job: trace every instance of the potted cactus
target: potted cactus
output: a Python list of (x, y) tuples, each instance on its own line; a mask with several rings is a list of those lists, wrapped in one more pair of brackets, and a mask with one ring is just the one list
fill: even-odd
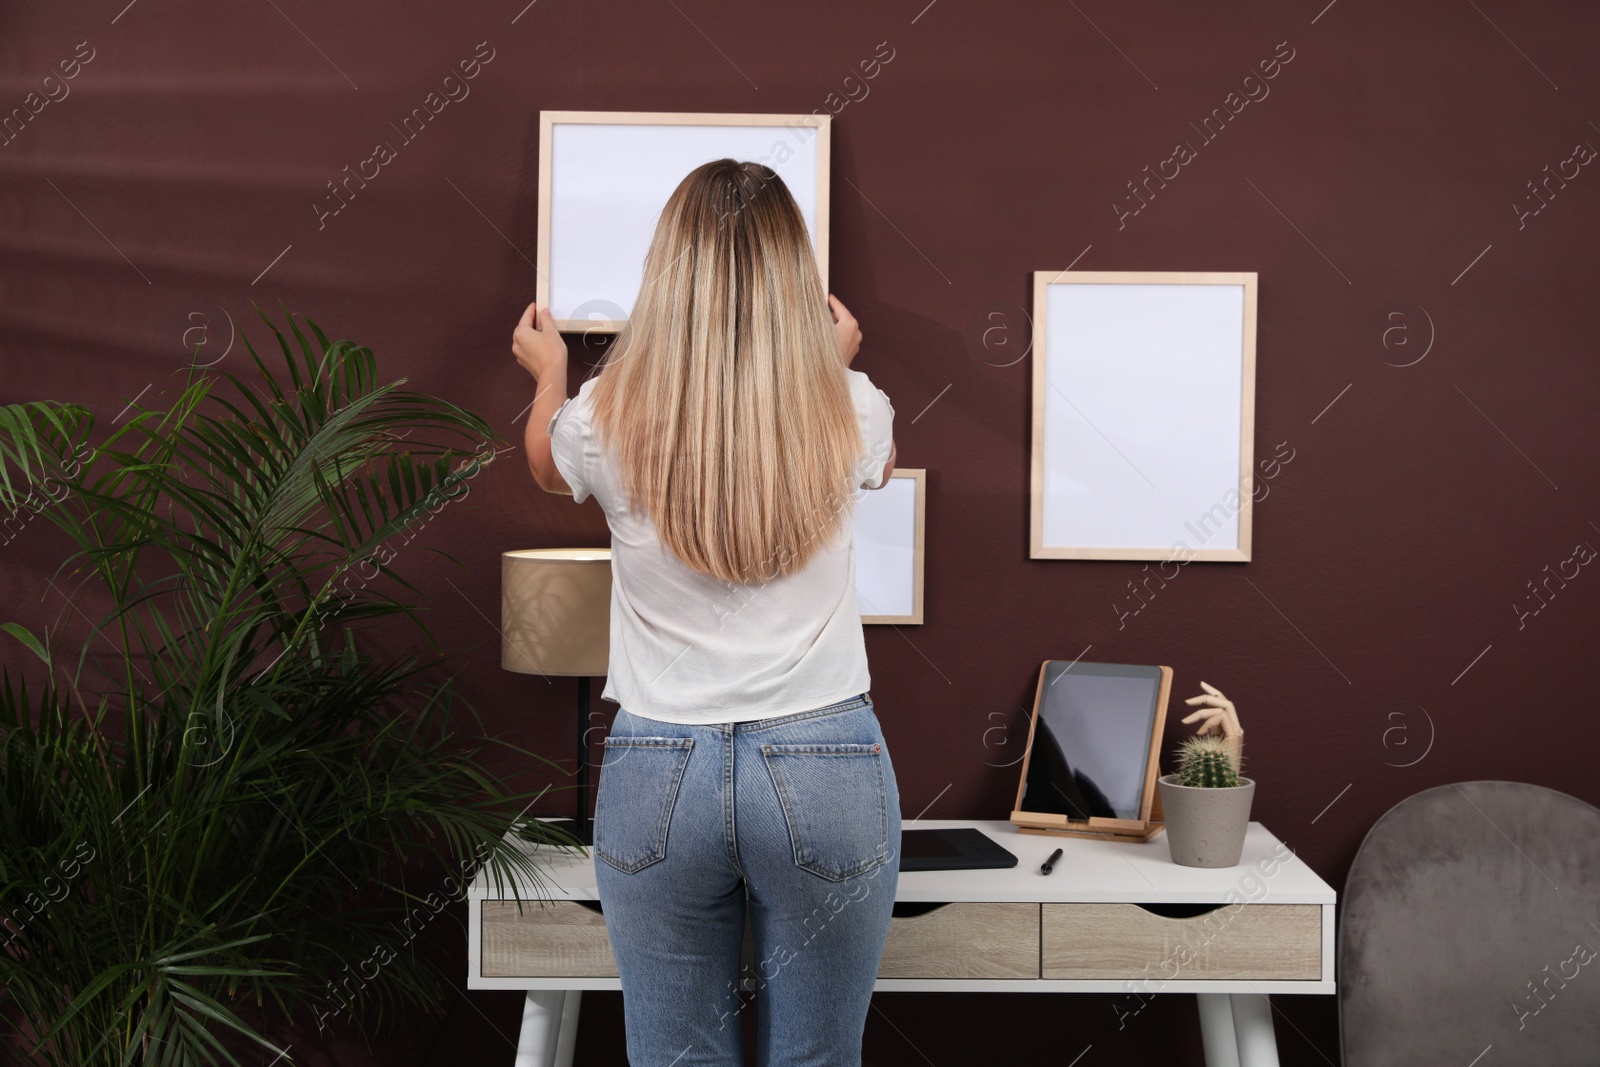
[(1206, 868), (1232, 867), (1239, 863), (1248, 824), (1255, 782), (1240, 775), (1240, 748), (1236, 739), (1202, 735), (1189, 738), (1179, 746), (1177, 773), (1163, 775), (1159, 780), (1164, 817), (1173, 861), (1181, 865)]

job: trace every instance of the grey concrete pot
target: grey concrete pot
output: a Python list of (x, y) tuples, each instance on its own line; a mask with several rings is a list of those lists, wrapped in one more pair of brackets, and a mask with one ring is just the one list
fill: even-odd
[(1180, 865), (1203, 868), (1224, 868), (1238, 865), (1241, 856), (1255, 788), (1253, 779), (1241, 777), (1239, 786), (1226, 788), (1191, 787), (1180, 784), (1176, 774), (1166, 774), (1159, 779), (1164, 821), (1173, 861)]

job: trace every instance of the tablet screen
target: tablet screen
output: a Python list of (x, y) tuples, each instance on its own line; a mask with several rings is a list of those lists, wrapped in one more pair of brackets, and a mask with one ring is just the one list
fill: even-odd
[(1051, 661), (1044, 671), (1037, 703), (1038, 712), (1021, 808), (1027, 811), (1057, 813), (1079, 821), (1092, 817), (1127, 819), (1140, 818), (1162, 676), (1159, 666), (1076, 663)]

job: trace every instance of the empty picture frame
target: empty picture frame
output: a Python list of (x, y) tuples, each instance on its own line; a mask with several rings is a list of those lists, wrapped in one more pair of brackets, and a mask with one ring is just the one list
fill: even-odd
[(921, 624), (923, 620), (923, 589), (925, 512), (925, 469), (896, 469), (882, 489), (864, 490), (856, 500), (854, 512), (854, 533), (856, 554), (856, 593), (863, 623)]
[(1031, 558), (1076, 559), (1246, 561), (1250, 560), (1257, 276), (1254, 272), (1155, 272), (1047, 271), (1034, 273), (1032, 460), (1031, 465)]
[(541, 111), (536, 301), (550, 309), (560, 331), (618, 332), (626, 321), (643, 280), (644, 261), (660, 212), (674, 188), (696, 167), (721, 157), (760, 162), (776, 171), (797, 201), (810, 233), (825, 293), (827, 289), (831, 115), (799, 115), (635, 112)]

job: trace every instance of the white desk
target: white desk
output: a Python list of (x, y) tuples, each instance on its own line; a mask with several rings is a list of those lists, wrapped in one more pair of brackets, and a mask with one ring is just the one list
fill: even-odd
[[(1015, 869), (899, 873), (896, 906), (875, 991), (1119, 993), (1130, 1016), (1153, 994), (1196, 993), (1209, 1067), (1276, 1067), (1278, 1062), (1268, 994), (1334, 994), (1334, 890), (1258, 823), (1251, 823), (1240, 865), (1222, 870), (1173, 865), (1164, 834), (1142, 845), (1022, 833), (1006, 821), (911, 820), (904, 829), (977, 826), (1020, 858)], [(599, 906), (592, 859), (575, 850), (545, 850), (542, 895), (525, 886), (520, 914), (509, 887), (494, 888), (482, 871), (469, 889), (469, 988), (528, 990), (516, 1067), (571, 1067), (581, 989), (621, 989)], [(1065, 850), (1052, 875), (1040, 875), (1039, 865), (1058, 846)], [(1184, 916), (1182, 905), (1211, 905), (1206, 914)]]

